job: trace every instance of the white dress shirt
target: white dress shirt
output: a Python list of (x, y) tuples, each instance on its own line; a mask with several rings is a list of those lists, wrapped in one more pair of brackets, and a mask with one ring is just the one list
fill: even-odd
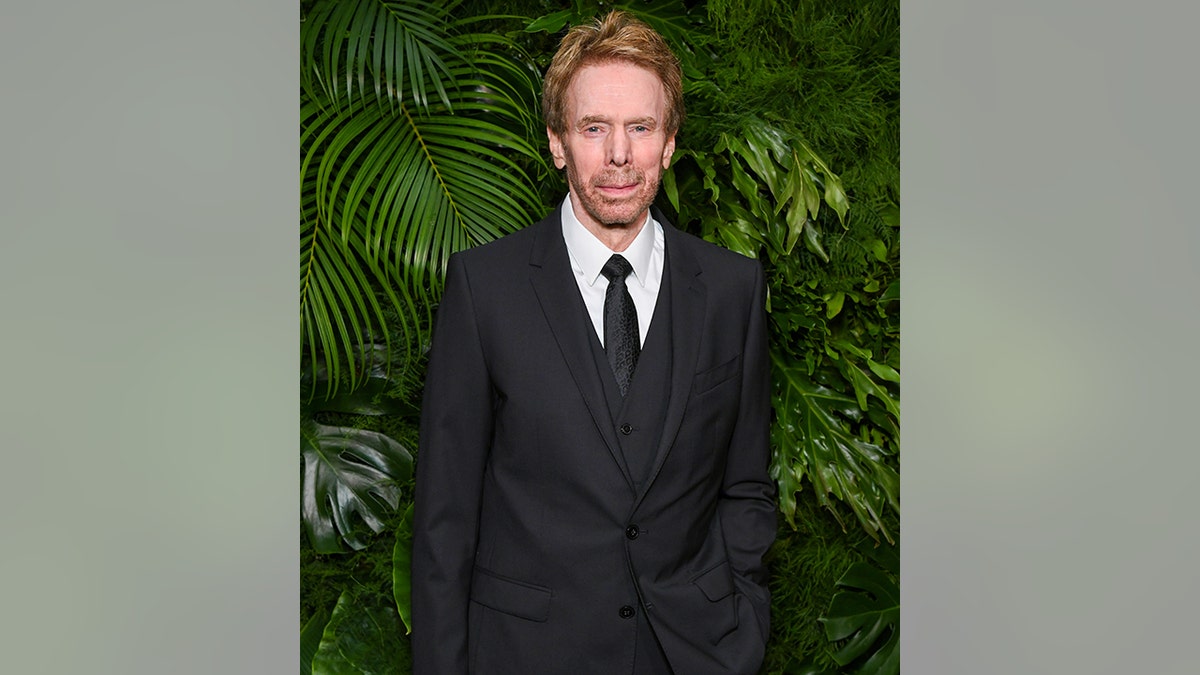
[[(583, 226), (576, 216), (568, 194), (562, 206), (562, 230), (575, 279), (602, 347), (604, 343), (603, 317), (605, 295), (609, 281), (601, 272), (604, 265), (615, 252), (610, 249)], [(647, 221), (625, 251), (619, 252), (630, 264), (633, 270), (625, 282), (637, 312), (640, 344), (644, 346), (660, 288), (665, 258), (664, 236), (661, 225), (647, 213)]]

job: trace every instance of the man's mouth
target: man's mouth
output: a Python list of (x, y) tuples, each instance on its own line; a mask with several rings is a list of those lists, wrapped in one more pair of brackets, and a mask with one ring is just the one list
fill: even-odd
[(614, 195), (622, 195), (636, 190), (638, 186), (638, 182), (634, 182), (610, 184), (601, 184), (596, 187), (605, 194)]

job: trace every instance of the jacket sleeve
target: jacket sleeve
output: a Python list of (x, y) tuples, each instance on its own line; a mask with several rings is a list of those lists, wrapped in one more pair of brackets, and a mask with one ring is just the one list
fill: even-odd
[(769, 475), (770, 380), (766, 333), (764, 280), (761, 265), (755, 263), (752, 288), (746, 293), (751, 303), (743, 356), (741, 400), (728, 454), (724, 478), (717, 506), (737, 590), (752, 602), (765, 641), (769, 633), (769, 607), (768, 572), (762, 559), (776, 537), (776, 485)]
[(450, 257), (445, 290), (434, 327), (421, 416), (415, 495), (412, 570), (412, 636), (413, 672), (418, 675), (467, 673), (468, 602), (476, 547), (483, 478), (492, 436), (492, 389), (473, 303), (469, 279), (461, 254)]

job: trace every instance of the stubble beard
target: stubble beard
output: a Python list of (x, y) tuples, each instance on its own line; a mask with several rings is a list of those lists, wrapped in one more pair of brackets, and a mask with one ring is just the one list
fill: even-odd
[[(646, 211), (653, 202), (658, 191), (661, 179), (659, 174), (649, 175), (637, 169), (607, 171), (597, 175), (588, 185), (581, 185), (569, 162), (567, 162), (567, 177), (571, 189), (584, 209), (592, 219), (604, 228), (621, 229), (641, 225)], [(598, 186), (628, 184), (635, 183), (639, 186), (635, 193), (625, 198), (611, 198), (601, 193)]]

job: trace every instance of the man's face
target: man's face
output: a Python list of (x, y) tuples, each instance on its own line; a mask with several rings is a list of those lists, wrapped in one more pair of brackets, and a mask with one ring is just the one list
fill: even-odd
[(551, 152), (557, 167), (566, 169), (576, 216), (593, 232), (642, 224), (658, 190), (662, 171), (668, 167), (675, 145), (674, 133), (668, 138), (664, 130), (666, 99), (663, 85), (652, 71), (627, 63), (614, 62), (587, 66), (578, 71), (568, 89), (566, 99), (567, 129), (561, 138), (548, 129)]

